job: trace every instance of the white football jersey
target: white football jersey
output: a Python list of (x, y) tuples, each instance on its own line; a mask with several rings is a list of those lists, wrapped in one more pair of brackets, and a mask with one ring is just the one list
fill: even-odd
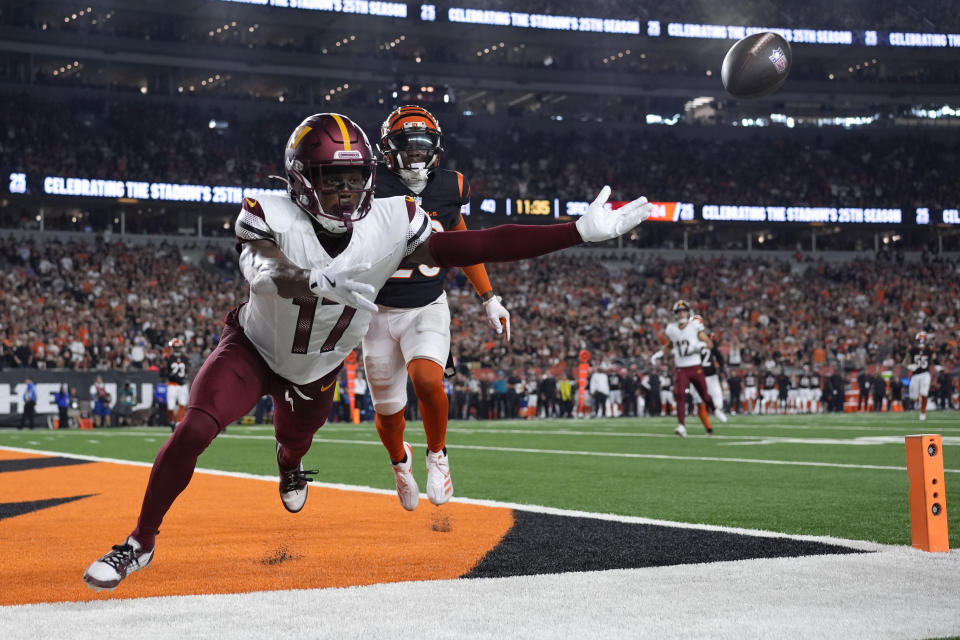
[(686, 325), (682, 328), (675, 322), (669, 324), (665, 331), (667, 338), (672, 342), (672, 350), (675, 360), (675, 366), (680, 367), (696, 366), (701, 364), (700, 348), (702, 343), (698, 336), (699, 332), (704, 330), (704, 326), (698, 316), (689, 320)]
[[(286, 196), (262, 194), (255, 199), (246, 198), (234, 227), (238, 242), (266, 239), (273, 241), (290, 261), (305, 269), (322, 268), (334, 261), (372, 264), (368, 270), (356, 276), (356, 280), (372, 285), (375, 290), (369, 297), (373, 301), (379, 290), (397, 269), (402, 261), (429, 238), (431, 227), (427, 214), (411, 199), (400, 196), (374, 200), (370, 212), (353, 226), (353, 233), (345, 250), (333, 259), (323, 248), (308, 216)], [(369, 312), (312, 296), (288, 299), (273, 295), (257, 294), (251, 291), (248, 302), (241, 308), (239, 319), (245, 334), (274, 372), (295, 384), (307, 384), (323, 377), (332, 371), (359, 345), (372, 317)]]

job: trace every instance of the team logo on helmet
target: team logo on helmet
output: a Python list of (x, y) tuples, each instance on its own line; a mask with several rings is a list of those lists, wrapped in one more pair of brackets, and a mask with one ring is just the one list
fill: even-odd
[(676, 314), (682, 311), (687, 311), (685, 312), (691, 313), (691, 306), (686, 301), (681, 299), (676, 302), (673, 306), (673, 313)]

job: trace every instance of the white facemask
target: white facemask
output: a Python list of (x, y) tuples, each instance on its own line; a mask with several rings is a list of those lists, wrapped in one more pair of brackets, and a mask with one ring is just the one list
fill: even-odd
[(425, 162), (414, 163), (411, 169), (398, 169), (398, 173), (403, 181), (411, 191), (417, 194), (421, 193), (425, 187), (428, 179), (428, 172), (425, 166)]

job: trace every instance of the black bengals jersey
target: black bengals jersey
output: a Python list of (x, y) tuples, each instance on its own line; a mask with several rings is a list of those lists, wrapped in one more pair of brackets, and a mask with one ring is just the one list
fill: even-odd
[(744, 387), (757, 387), (757, 381), (756, 376), (752, 373), (747, 373), (744, 377)]
[(820, 389), (820, 378), (818, 374), (811, 374), (810, 379), (810, 388), (815, 389)]
[(934, 356), (931, 347), (927, 346), (922, 347), (912, 346), (909, 350), (910, 362), (916, 366), (912, 374), (924, 373), (928, 373), (930, 368), (931, 363), (933, 363)]
[(188, 362), (186, 357), (182, 355), (170, 355), (167, 361), (166, 372), (167, 382), (182, 385), (186, 383)]
[(777, 388), (777, 382), (776, 377), (772, 374), (769, 373), (764, 376), (763, 383), (763, 387), (765, 390), (769, 390)]
[[(402, 195), (413, 197), (431, 218), (435, 233), (439, 228), (445, 231), (457, 226), (461, 220), (461, 207), (469, 202), (470, 188), (467, 179), (458, 172), (441, 169), (433, 170), (424, 189), (419, 195), (412, 192), (396, 173), (381, 167), (377, 174), (375, 198), (384, 198)], [(446, 269), (408, 263), (402, 263), (400, 267), (381, 289), (376, 299), (377, 304), (398, 308), (419, 308), (431, 303), (442, 294)]]
[(809, 389), (811, 386), (811, 380), (810, 376), (806, 374), (802, 374), (799, 379), (798, 385), (800, 389)]
[(704, 376), (713, 376), (717, 375), (719, 371), (722, 371), (724, 363), (723, 356), (715, 343), (712, 349), (708, 349), (702, 345), (700, 352), (701, 356), (701, 360)]

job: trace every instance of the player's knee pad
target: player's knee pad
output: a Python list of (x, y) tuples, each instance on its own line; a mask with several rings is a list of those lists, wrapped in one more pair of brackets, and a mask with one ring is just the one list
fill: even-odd
[(170, 446), (198, 455), (203, 452), (212, 441), (220, 433), (220, 425), (212, 416), (204, 411), (193, 408), (188, 408), (183, 419), (172, 436)]
[(367, 375), (367, 380), (376, 411), (380, 413), (395, 413), (395, 410), (381, 412), (379, 406), (384, 405), (390, 407), (397, 405), (404, 408), (407, 402), (406, 387), (406, 373), (400, 363), (390, 356), (377, 357), (368, 355), (364, 359), (365, 370)]
[(388, 402), (378, 403), (374, 405), (375, 412), (381, 416), (388, 416), (393, 415), (404, 410), (406, 405), (405, 401), (403, 402), (397, 402), (392, 401)]

